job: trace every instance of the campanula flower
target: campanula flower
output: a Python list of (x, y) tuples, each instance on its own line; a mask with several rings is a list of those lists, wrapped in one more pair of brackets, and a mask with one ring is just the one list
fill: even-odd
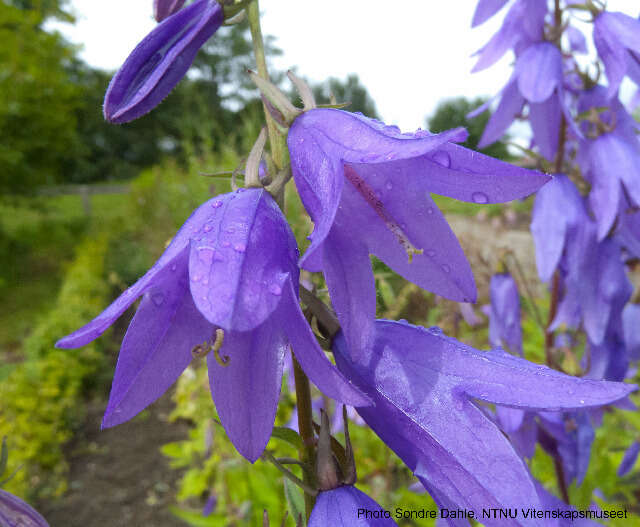
[(181, 9), (185, 2), (185, 0), (154, 0), (153, 9), (154, 7), (154, 17), (157, 22), (161, 22), (166, 18)]
[(594, 21), (593, 39), (599, 55), (604, 65), (608, 81), (607, 98), (612, 98), (616, 95), (623, 78), (627, 74), (629, 65), (637, 55), (630, 54), (640, 54), (640, 21), (620, 12), (608, 12), (604, 11), (597, 16)]
[[(352, 485), (344, 485), (331, 490), (319, 492), (310, 517), (308, 527), (381, 527), (398, 526), (393, 519), (384, 517), (381, 507), (375, 501)], [(365, 511), (369, 512), (368, 518)]]
[(288, 137), (292, 171), (302, 202), (315, 224), (310, 246), (300, 264), (310, 271), (324, 271), (332, 301), (352, 352), (357, 353), (371, 344), (376, 295), (369, 254), (374, 254), (395, 271), (423, 288), (456, 301), (475, 302), (476, 290), (471, 269), (455, 236), (429, 194), (440, 194), (464, 201), (484, 204), (507, 201), (530, 194), (549, 180), (548, 176), (516, 167), (451, 143), (465, 139), (466, 133), (459, 128), (435, 136), (423, 131), (403, 135), (398, 129), (353, 113), (330, 109), (316, 109), (304, 113), (293, 122)]
[(509, 273), (500, 273), (492, 275), (489, 288), (491, 305), (489, 328), (489, 339), (492, 346), (499, 347), (505, 347), (509, 352), (522, 355), (522, 334), (519, 293), (516, 282)]
[(10, 527), (49, 527), (47, 521), (35, 510), (29, 505), (15, 496), (1, 489), (0, 490), (0, 525)]
[(182, 227), (155, 265), (93, 321), (57, 343), (57, 347), (74, 348), (84, 345), (98, 337), (142, 295), (142, 301), (125, 335), (117, 365), (108, 406), (103, 421), (103, 427), (114, 426), (133, 417), (168, 389), (196, 355), (207, 354), (211, 391), (221, 422), (240, 453), (253, 462), (260, 456), (271, 434), (280, 391), (284, 357), (291, 343), (299, 362), (309, 377), (326, 395), (350, 404), (366, 404), (366, 398), (333, 367), (320, 348), (298, 305), (298, 253), (294, 237), (283, 215), (270, 195), (262, 189), (241, 190), (214, 198), (198, 208)]
[(479, 518), (483, 507), (540, 507), (540, 501), (528, 470), (507, 439), (485, 412), (473, 403), (474, 399), (518, 409), (556, 411), (582, 409), (618, 401), (636, 388), (632, 385), (575, 378), (500, 351), (480, 352), (444, 335), (437, 327), (428, 330), (401, 322), (378, 320), (376, 324), (375, 344), (368, 354), (356, 362), (351, 359), (343, 337), (340, 333), (333, 342), (337, 366), (372, 398), (374, 406), (357, 409), (365, 421), (416, 475), (441, 507), (455, 506), (476, 510)]
[[(146, 36), (133, 51), (113, 78), (106, 92), (103, 111), (105, 120), (115, 123), (123, 123), (136, 119), (152, 110), (165, 98), (185, 74), (192, 63), (198, 51), (211, 36), (218, 30), (224, 19), (223, 8), (214, 0), (198, 0), (165, 19)], [(163, 9), (167, 2), (162, 2)]]

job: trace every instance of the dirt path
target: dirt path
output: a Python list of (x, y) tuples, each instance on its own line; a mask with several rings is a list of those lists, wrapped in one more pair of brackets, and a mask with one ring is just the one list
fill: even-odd
[(70, 490), (61, 500), (50, 504), (40, 504), (39, 508), (52, 527), (185, 527), (185, 523), (174, 517), (167, 508), (175, 503), (175, 485), (180, 473), (168, 466), (167, 459), (158, 451), (162, 444), (186, 438), (187, 426), (182, 423), (166, 423), (173, 404), (168, 393), (150, 407), (147, 414), (111, 429), (100, 431), (100, 423), (105, 403), (94, 403), (90, 406), (85, 426), (79, 433), (70, 449), (71, 472), (69, 479)]

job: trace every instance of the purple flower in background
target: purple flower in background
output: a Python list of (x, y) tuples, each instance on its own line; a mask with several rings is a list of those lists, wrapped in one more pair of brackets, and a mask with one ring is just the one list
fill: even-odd
[(634, 465), (640, 453), (640, 441), (634, 441), (631, 445), (626, 451), (620, 464), (617, 473), (620, 478), (630, 472)]
[(557, 411), (603, 405), (622, 398), (635, 389), (632, 385), (582, 379), (568, 376), (546, 367), (536, 365), (502, 351), (480, 352), (444, 335), (437, 327), (429, 330), (404, 323), (380, 320), (376, 322), (376, 339), (373, 349), (357, 362), (351, 361), (344, 337), (340, 335), (333, 341), (337, 366), (373, 399), (374, 406), (357, 409), (365, 421), (417, 476), (440, 507), (465, 507), (480, 512), (483, 507), (541, 507), (537, 492), (526, 467), (507, 439), (484, 411), (474, 403), (475, 399), (519, 409)]
[(154, 0), (153, 7), (154, 13), (154, 17), (158, 23), (160, 22), (180, 9), (181, 9), (185, 2), (185, 0)]
[(395, 521), (389, 518), (375, 518), (371, 517), (367, 518), (363, 511), (369, 511), (369, 514), (382, 511), (381, 507), (368, 496), (353, 486), (348, 485), (338, 487), (334, 489), (320, 492), (316, 498), (316, 502), (309, 520), (308, 527), (381, 527), (398, 526)]
[(289, 132), (288, 141), (293, 175), (303, 203), (315, 224), (310, 246), (300, 264), (309, 270), (324, 272), (331, 298), (352, 353), (358, 353), (371, 344), (376, 303), (375, 285), (369, 254), (373, 254), (401, 275), (425, 289), (454, 300), (466, 302), (475, 301), (476, 290), (471, 269), (455, 236), (429, 194), (440, 194), (464, 201), (484, 204), (507, 201), (528, 195), (548, 181), (548, 176), (516, 167), (461, 147), (450, 142), (464, 140), (466, 133), (459, 129), (435, 135), (422, 131), (403, 135), (398, 129), (356, 114), (329, 109), (307, 111), (295, 120)]
[(640, 304), (634, 303), (629, 303), (624, 309), (622, 314), (623, 330), (623, 336), (626, 348), (629, 354), (631, 359), (635, 361), (640, 359)]
[(479, 0), (474, 13), (472, 21), (472, 27), (475, 27), (484, 23), (496, 14), (509, 0)]
[(77, 348), (99, 337), (140, 296), (144, 296), (123, 341), (103, 426), (110, 427), (130, 419), (165, 392), (189, 364), (194, 354), (211, 351), (207, 356), (212, 396), (222, 423), (238, 451), (252, 462), (260, 456), (271, 434), (280, 391), (284, 357), (291, 343), (298, 360), (310, 379), (328, 396), (350, 404), (367, 404), (366, 398), (343, 377), (324, 355), (298, 305), (298, 253), (294, 237), (283, 215), (270, 195), (262, 189), (241, 190), (217, 197), (200, 206), (185, 223), (155, 265), (93, 321), (57, 343), (58, 348)]
[[(622, 13), (605, 11), (598, 15), (594, 22), (593, 38), (598, 53), (604, 64), (609, 84), (606, 95), (608, 99), (612, 98), (616, 95), (623, 78), (628, 72), (630, 62), (638, 60), (636, 54), (640, 54), (640, 21)], [(633, 78), (636, 82), (640, 80)]]
[[(113, 78), (106, 92), (103, 111), (106, 120), (115, 123), (124, 123), (135, 119), (149, 112), (159, 104), (182, 78), (192, 63), (198, 51), (222, 24), (224, 17), (222, 7), (214, 0), (198, 0), (165, 19), (139, 43)], [(166, 7), (167, 2), (162, 2), (162, 6)]]
[(505, 347), (509, 352), (522, 355), (522, 330), (521, 325), (520, 302), (517, 285), (512, 276), (508, 272), (492, 275), (489, 290), (490, 290), (491, 310), (489, 328), (489, 339), (492, 346), (497, 347)]
[(1, 489), (0, 490), (0, 525), (10, 527), (49, 527), (47, 521), (35, 510), (29, 505), (15, 496)]
[[(554, 176), (553, 180), (539, 190), (536, 195), (532, 214), (531, 231), (534, 238), (538, 273), (542, 281), (548, 282), (561, 262), (561, 258), (569, 242), (576, 234), (576, 230), (582, 223), (589, 220), (583, 201), (578, 190), (569, 178), (565, 175), (560, 174)], [(562, 214), (557, 213), (562, 210)]]

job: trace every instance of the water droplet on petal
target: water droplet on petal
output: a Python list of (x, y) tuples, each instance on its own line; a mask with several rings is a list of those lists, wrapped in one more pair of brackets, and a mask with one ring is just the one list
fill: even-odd
[(269, 292), (277, 296), (281, 295), (282, 291), (282, 288), (277, 284), (271, 284), (269, 287)]
[(471, 197), (472, 197), (473, 202), (479, 204), (485, 204), (489, 202), (489, 198), (488, 197), (485, 193), (481, 192), (474, 192)]
[(430, 215), (434, 213), (434, 211), (433, 207), (428, 207), (426, 211), (428, 215), (429, 213)]
[(376, 154), (368, 154), (359, 159), (361, 162), (365, 163), (374, 161), (378, 159), (380, 155)]
[(202, 284), (206, 286), (207, 284), (208, 286), (209, 281), (207, 277), (206, 277), (202, 280)]
[(157, 306), (159, 306), (163, 303), (164, 299), (164, 295), (161, 293), (157, 293), (153, 295), (152, 298), (153, 303)]
[(196, 283), (200, 281), (202, 279), (202, 275), (200, 274), (196, 274), (192, 277), (191, 278), (192, 282)]
[(243, 253), (246, 251), (246, 246), (247, 245), (239, 243), (241, 244), (237, 244), (233, 247), (236, 252)]
[(392, 190), (393, 188), (393, 184), (391, 182), (387, 182), (385, 186), (387, 190)]
[(236, 232), (234, 231), (237, 230), (233, 227), (228, 227), (226, 230), (226, 232), (231, 234)]
[(451, 270), (450, 266), (446, 264), (442, 264), (441, 269), (446, 273), (450, 273), (451, 271)]
[(210, 263), (213, 258), (214, 250), (210, 248), (206, 247), (201, 247), (203, 248), (199, 248), (199, 253), (200, 260), (201, 260), (205, 263)]
[(212, 202), (211, 206), (216, 209), (222, 206), (223, 204), (223, 202), (219, 200), (215, 200), (217, 201)]
[(173, 264), (170, 269), (173, 272), (175, 272), (177, 268), (177, 265), (175, 264)]
[(436, 251), (433, 249), (430, 249), (426, 250), (426, 255), (429, 257), (434, 257), (436, 255)]
[(223, 241), (221, 245), (223, 246), (221, 247), (227, 248), (231, 246), (229, 245), (231, 245), (229, 241)]
[(206, 224), (204, 227), (204, 232), (207, 233), (211, 231), (213, 227), (209, 224)]
[(244, 188), (238, 188), (237, 191), (238, 193), (242, 193), (246, 191), (246, 189)]
[(432, 160), (442, 166), (446, 168), (450, 167), (451, 163), (451, 161), (450, 157), (448, 153), (443, 151), (438, 151), (432, 156)]
[(429, 333), (439, 336), (443, 334), (443, 332), (441, 328), (436, 326), (431, 326), (433, 327), (428, 328)]

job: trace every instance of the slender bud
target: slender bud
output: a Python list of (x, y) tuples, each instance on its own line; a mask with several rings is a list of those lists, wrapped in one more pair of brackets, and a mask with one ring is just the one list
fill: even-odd
[(329, 420), (326, 412), (321, 411), (321, 424), (318, 441), (317, 458), (317, 473), (320, 490), (332, 490), (340, 485), (340, 478), (338, 472), (338, 468), (332, 452)]

